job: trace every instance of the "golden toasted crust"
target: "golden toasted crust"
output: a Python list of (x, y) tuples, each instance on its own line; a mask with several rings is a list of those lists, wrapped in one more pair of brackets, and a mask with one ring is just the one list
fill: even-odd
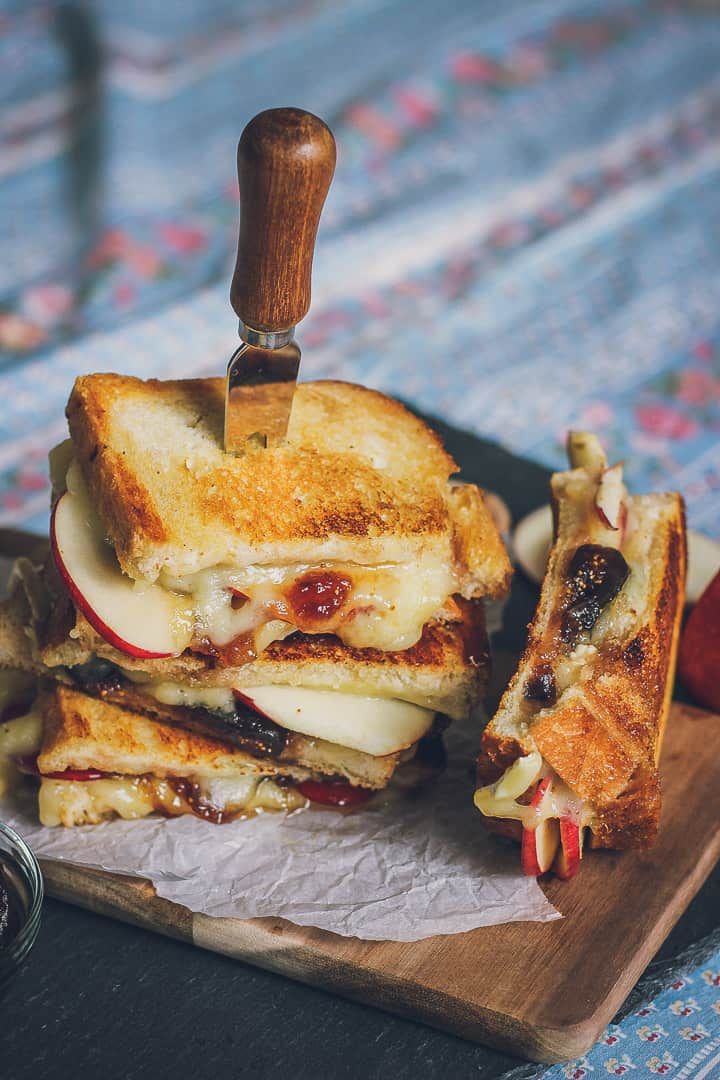
[(178, 576), (206, 566), (344, 558), (369, 565), (382, 561), (409, 561), (421, 550), (434, 549), (447, 555), (451, 534), (445, 491), (446, 479), (457, 469), (436, 435), (398, 402), (363, 387), (337, 382), (304, 383), (297, 388), (286, 445), (235, 457), (222, 451), (224, 380), (144, 381), (127, 376), (100, 374), (78, 377), (67, 408), (71, 436), (88, 486), (124, 571), (133, 576), (154, 579), (162, 568)]
[(486, 596), (496, 598), (504, 596), (509, 591), (512, 575), (512, 567), (506, 550), (482, 491), (473, 484), (454, 483), (449, 486), (448, 501), (454, 528), (454, 558), (456, 566), (461, 568), (460, 592), (466, 597)]
[(39, 697), (38, 707), (43, 717), (43, 738), (37, 766), (42, 773), (62, 772), (67, 769), (96, 769), (104, 772), (135, 776), (147, 774), (160, 777), (236, 777), (240, 775), (287, 776), (303, 781), (314, 774), (341, 776), (353, 783), (374, 788), (385, 787), (403, 756), (399, 754), (378, 758), (319, 740), (292, 734), (280, 759), (258, 758), (229, 746), (223, 741), (204, 736), (90, 696), (71, 688), (57, 684), (44, 688)]
[[(523, 658), (494, 718), (482, 737), (478, 777), (481, 784), (494, 782), (513, 760), (535, 748), (566, 784), (595, 809), (595, 819), (591, 826), (593, 846), (622, 848), (650, 845), (657, 832), (660, 810), (660, 791), (657, 763), (670, 702), (678, 637), (684, 600), (686, 561), (684, 509), (680, 496), (647, 496), (633, 501), (635, 514), (650, 516), (642, 595), (627, 592), (635, 607), (630, 606), (627, 596), (612, 602), (618, 606), (618, 621), (607, 620), (591, 668), (563, 692), (556, 705), (532, 713), (521, 694), (526, 678), (546, 657), (547, 629), (556, 583), (546, 578), (540, 603)], [(563, 562), (564, 552), (554, 551), (548, 571)], [(561, 534), (556, 548), (567, 543)]]

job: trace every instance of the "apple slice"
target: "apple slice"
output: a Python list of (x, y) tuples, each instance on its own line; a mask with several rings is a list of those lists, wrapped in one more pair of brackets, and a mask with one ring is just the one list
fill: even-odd
[(100, 522), (84, 490), (76, 480), (55, 504), (51, 520), (51, 547), (55, 561), (75, 604), (93, 627), (109, 644), (128, 655), (139, 658), (161, 658), (180, 655), (190, 642), (191, 624), (182, 616), (181, 599), (155, 584), (139, 585), (121, 571), (112, 547), (104, 540)]
[(582, 852), (583, 833), (578, 822), (570, 817), (561, 817), (559, 830), (560, 834), (560, 847), (553, 865), (553, 871), (560, 880), (568, 880), (574, 876), (579, 868)]
[[(529, 876), (539, 876), (551, 868), (557, 852), (559, 844), (559, 833), (557, 820), (553, 818), (541, 819), (535, 828), (523, 827), (521, 847), (521, 862), (524, 873)], [(550, 795), (551, 776), (541, 780), (529, 805), (539, 814), (544, 799)]]
[(263, 686), (234, 691), (235, 696), (275, 723), (291, 731), (380, 757), (396, 753), (413, 745), (429, 731), (434, 719), (434, 711), (404, 701), (333, 691), (290, 686)]
[(620, 529), (623, 516), (623, 501), (626, 493), (623, 481), (623, 465), (620, 463), (607, 469), (602, 473), (595, 498), (595, 504), (598, 515), (603, 523), (612, 530), (616, 531)]

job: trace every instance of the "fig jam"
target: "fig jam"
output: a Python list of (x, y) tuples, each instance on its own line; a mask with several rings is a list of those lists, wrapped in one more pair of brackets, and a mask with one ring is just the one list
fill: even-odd
[(543, 666), (535, 670), (525, 683), (523, 694), (526, 699), (548, 706), (554, 705), (557, 698), (557, 690), (554, 675), (549, 666)]
[(230, 819), (222, 810), (214, 806), (203, 798), (198, 784), (186, 778), (173, 777), (168, 779), (168, 784), (181, 799), (185, 801), (195, 816), (215, 824), (221, 824)]
[(574, 645), (584, 631), (592, 630), (606, 604), (615, 597), (629, 576), (629, 567), (622, 554), (617, 549), (595, 544), (585, 544), (578, 547), (570, 561), (567, 572), (567, 601), (561, 624), (561, 637), (564, 642)]

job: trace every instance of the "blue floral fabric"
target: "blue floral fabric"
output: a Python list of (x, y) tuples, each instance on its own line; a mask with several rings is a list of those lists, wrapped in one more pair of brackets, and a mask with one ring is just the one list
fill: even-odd
[(556, 1066), (542, 1073), (543, 1080), (581, 1080), (603, 1076), (620, 1077), (631, 1074), (636, 1078), (660, 1076), (671, 1077), (675, 1080), (716, 1080), (720, 1075), (720, 949), (690, 974), (670, 975), (657, 996), (649, 999), (618, 1024), (610, 1025), (591, 1052), (580, 1060)]
[[(707, 0), (533, 0), (229, 0), (0, 2), (0, 517), (2, 524), (47, 526), (46, 451), (64, 435), (63, 407), (76, 373), (102, 369), (168, 377), (221, 372), (236, 343), (236, 322), (227, 298), (239, 214), (234, 144), (246, 120), (263, 107), (295, 103), (325, 117), (340, 147), (337, 172), (321, 224), (314, 271), (312, 311), (300, 328), (304, 377), (334, 376), (366, 382), (550, 466), (562, 463), (565, 429), (584, 425), (600, 432), (614, 459), (624, 458), (633, 490), (677, 487), (686, 497), (691, 526), (720, 538), (720, 8)], [(610, 1031), (585, 1061), (549, 1072), (549, 1076), (632, 1072), (682, 1077), (720, 1076), (717, 959)]]

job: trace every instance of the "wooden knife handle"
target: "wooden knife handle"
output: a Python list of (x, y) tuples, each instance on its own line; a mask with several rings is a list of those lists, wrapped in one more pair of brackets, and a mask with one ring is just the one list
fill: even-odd
[(296, 108), (276, 108), (259, 113), (246, 126), (238, 143), (237, 161), (240, 192), (240, 226), (237, 259), (230, 292), (231, 303), (238, 317), (253, 329), (269, 332), (283, 331), (297, 324), (306, 314), (310, 305), (312, 260), (319, 219), (335, 168), (336, 148), (332, 133), (324, 122), (312, 114)]

